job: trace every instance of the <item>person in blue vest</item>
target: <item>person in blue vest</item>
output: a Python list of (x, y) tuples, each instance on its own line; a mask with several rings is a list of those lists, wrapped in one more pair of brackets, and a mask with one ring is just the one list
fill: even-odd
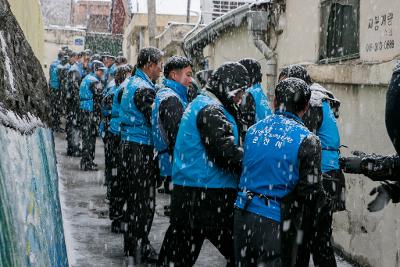
[(303, 212), (307, 208), (314, 210), (322, 191), (320, 180), (321, 147), (318, 138), (305, 127), (301, 119), (307, 110), (311, 94), (309, 86), (303, 81), (297, 78), (288, 78), (279, 82), (275, 90), (274, 106), (275, 110), (274, 114), (269, 116), (250, 127), (245, 137), (244, 146), (243, 171), (240, 179), (238, 196), (235, 203), (236, 208), (235, 212), (234, 237), (236, 266), (293, 266), (296, 256), (296, 239), (300, 238), (299, 233)]
[(340, 161), (341, 168), (347, 173), (362, 174), (374, 181), (380, 182), (380, 186), (374, 187), (370, 193), (371, 196), (375, 196), (373, 200), (369, 203), (367, 208), (371, 212), (376, 212), (382, 210), (389, 202), (396, 203), (400, 203), (400, 159), (399, 155), (400, 151), (400, 70), (400, 63), (395, 66), (388, 88), (386, 96), (385, 115), (385, 121), (387, 132), (396, 152), (395, 154), (389, 155), (368, 154), (360, 151), (354, 151), (352, 156), (342, 157)]
[(234, 266), (233, 239), (233, 205), (237, 192), (238, 177), (241, 171), (241, 164), (243, 152), (239, 145), (239, 129), (237, 122), (238, 108), (237, 104), (249, 84), (248, 74), (244, 66), (238, 63), (227, 62), (214, 71), (205, 89), (189, 104), (182, 117), (175, 144), (172, 171), (172, 178), (173, 188), (171, 198), (171, 213), (168, 234), (164, 237), (163, 246), (165, 252), (159, 260), (159, 265), (166, 266), (194, 266), (205, 238), (209, 240), (221, 253), (227, 261), (227, 266)]
[[(164, 192), (169, 194), (171, 190), (172, 162), (173, 153), (177, 134), (182, 116), (189, 102), (188, 95), (188, 89), (192, 82), (192, 62), (185, 57), (179, 56), (174, 56), (167, 59), (164, 69), (164, 74), (163, 87), (157, 92), (153, 107), (152, 116), (152, 126), (154, 146), (159, 162), (160, 176), (164, 183)], [(170, 205), (164, 207), (166, 216), (170, 214)], [(160, 254), (164, 254), (162, 246)]]
[[(112, 173), (111, 162), (111, 155), (109, 149), (109, 133), (107, 130), (111, 116), (112, 108), (112, 98), (110, 94), (115, 92), (118, 87), (122, 81), (118, 84), (113, 77), (112, 80), (108, 81), (102, 93), (101, 108), (101, 117), (100, 122), (98, 126), (98, 136), (102, 138), (104, 146), (105, 171), (105, 177), (104, 184), (107, 188), (107, 193), (106, 195), (108, 200), (108, 198)], [(107, 78), (103, 78), (103, 86), (106, 82)], [(104, 76), (106, 76), (108, 71), (108, 67), (107, 70)]]
[[(334, 98), (333, 94), (317, 83), (312, 83), (311, 79), (306, 69), (300, 65), (290, 65), (282, 69), (279, 79), (281, 80), (290, 77), (300, 78), (310, 85), (311, 93), (310, 107), (306, 114), (302, 117), (307, 128), (318, 136), (320, 140), (322, 149), (321, 160), (321, 167), (323, 188), (328, 197), (328, 200), (318, 213), (318, 218), (315, 223), (307, 219), (303, 220), (303, 225), (304, 235), (302, 244), (298, 247), (298, 257), (295, 265), (299, 267), (309, 265), (310, 254), (313, 255), (314, 265), (319, 266), (336, 267), (336, 261), (333, 246), (331, 241), (332, 237), (332, 220), (333, 212), (345, 210), (345, 179), (339, 165), (340, 147), (340, 136), (336, 120), (338, 116), (338, 109), (341, 102)], [(313, 218), (315, 214), (310, 214), (307, 218)]]
[(154, 82), (159, 78), (163, 66), (162, 57), (163, 53), (159, 49), (152, 47), (147, 47), (140, 50), (138, 55), (135, 75), (130, 80), (122, 96), (120, 108), (121, 128), (121, 159), (123, 167), (121, 177), (126, 184), (125, 196), (127, 204), (127, 208), (125, 214), (125, 219), (128, 225), (127, 230), (124, 234), (124, 250), (128, 260), (132, 260), (137, 263), (144, 261), (155, 261), (157, 256), (153, 248), (149, 243), (148, 236), (151, 229), (155, 208), (155, 190), (159, 173), (158, 168), (158, 164), (154, 157), (151, 119), (152, 107), (156, 93), (156, 86)]
[(67, 150), (67, 155), (69, 156), (80, 157), (81, 155), (80, 143), (79, 110), (80, 101), (79, 100), (79, 92), (80, 84), (85, 75), (85, 71), (83, 65), (81, 61), (81, 56), (77, 54), (73, 54), (71, 58), (74, 61), (71, 61), (72, 65), (68, 72), (67, 79), (67, 105), (66, 128)]
[[(70, 63), (70, 59), (69, 55), (73, 51), (69, 51), (69, 54), (64, 56), (57, 68), (58, 68), (57, 72), (59, 77), (60, 85), (60, 98), (59, 105), (60, 115), (62, 115), (66, 114), (66, 99), (68, 88), (68, 72), (71, 66)], [(62, 131), (64, 130), (60, 128), (61, 132)]]
[(109, 201), (109, 217), (112, 221), (111, 226), (111, 231), (115, 233), (122, 232), (124, 197), (124, 192), (125, 188), (120, 176), (121, 172), (121, 168), (125, 168), (121, 166), (120, 135), (121, 131), (120, 123), (119, 112), (122, 95), (128, 84), (134, 68), (130, 65), (123, 65), (116, 68), (114, 78), (117, 86), (107, 93), (103, 99), (103, 104), (111, 109), (110, 115), (107, 120), (105, 134), (105, 141), (106, 175), (110, 175), (107, 191), (107, 197)]
[(261, 66), (259, 62), (254, 59), (250, 58), (246, 58), (239, 61), (239, 63), (246, 67), (250, 77), (251, 81), (251, 86), (247, 89), (245, 94), (240, 105), (244, 122), (244, 127), (243, 133), (245, 134), (248, 128), (257, 122), (263, 119), (272, 113), (270, 108), (268, 99), (263, 90), (261, 85), (262, 79)]
[(52, 121), (51, 119), (52, 125), (51, 126), (53, 130), (57, 132), (61, 131), (60, 124), (61, 124), (60, 117), (61, 109), (60, 111), (61, 105), (60, 106), (61, 96), (60, 83), (58, 71), (59, 70), (58, 66), (61, 64), (61, 60), (64, 58), (65, 54), (66, 53), (60, 50), (57, 59), (53, 62), (51, 64), (49, 68), (49, 84), (51, 99), (52, 110), (51, 111), (51, 115)]
[(82, 136), (82, 156), (80, 164), (81, 169), (85, 171), (97, 171), (97, 164), (94, 163), (96, 138), (97, 134), (97, 128), (100, 117), (100, 100), (103, 89), (102, 80), (106, 68), (104, 64), (97, 60), (90, 63), (92, 72), (85, 77), (81, 82), (79, 94), (80, 100), (81, 126)]
[(91, 58), (93, 54), (92, 50), (88, 49), (85, 49), (85, 50), (81, 52), (81, 61), (85, 70), (85, 76), (90, 73), (89, 65), (90, 61), (90, 57)]
[[(164, 69), (164, 74), (163, 87), (157, 91), (156, 97), (154, 103), (152, 113), (152, 127), (154, 146), (159, 162), (160, 176), (164, 183), (164, 192), (168, 193), (170, 190), (170, 186), (172, 171), (172, 162), (173, 150), (182, 115), (188, 104), (188, 89), (192, 82), (192, 65), (191, 61), (184, 57), (180, 56), (174, 56), (167, 59)], [(166, 205), (166, 214), (169, 209)]]
[(101, 58), (102, 62), (104, 63), (107, 68), (107, 70), (103, 79), (104, 79), (104, 82), (107, 86), (114, 78), (114, 77), (110, 75), (110, 70), (113, 65), (115, 62), (115, 57), (108, 52), (103, 52)]

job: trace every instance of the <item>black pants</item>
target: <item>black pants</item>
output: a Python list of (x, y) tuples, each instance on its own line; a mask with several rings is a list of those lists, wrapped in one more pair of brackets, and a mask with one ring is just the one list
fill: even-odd
[(233, 204), (236, 197), (236, 190), (230, 189), (210, 189), (182, 187), (175, 185), (171, 196), (171, 223), (166, 233), (159, 256), (159, 265), (168, 266), (172, 263), (176, 267), (194, 265), (201, 250), (202, 244), (206, 238), (217, 248), (227, 261), (227, 266), (234, 266), (233, 233)]
[(81, 126), (82, 136), (82, 153), (81, 166), (85, 167), (87, 165), (93, 163), (95, 155), (95, 148), (97, 132), (97, 121), (95, 116), (93, 112), (90, 112), (81, 110), (82, 128)]
[(53, 130), (57, 130), (60, 128), (60, 124), (61, 124), (60, 118), (62, 111), (62, 93), (61, 89), (56, 90), (51, 88), (51, 102), (52, 108), (51, 112), (52, 122), (52, 126)]
[(67, 148), (67, 154), (72, 154), (76, 153), (80, 151), (80, 140), (79, 117), (79, 99), (75, 99), (69, 98), (67, 101), (67, 115), (66, 126)]
[(111, 221), (112, 220), (122, 219), (123, 214), (124, 198), (124, 185), (121, 178), (121, 171), (120, 142), (120, 137), (116, 135), (110, 133), (108, 134), (107, 143), (108, 148), (107, 150), (110, 164), (106, 165), (106, 169), (108, 168), (111, 170), (105, 172), (110, 176), (110, 180), (107, 185), (108, 189), (107, 192), (109, 193), (108, 197), (110, 205), (109, 213)]
[(126, 255), (131, 256), (135, 256), (137, 245), (140, 241), (145, 242), (148, 240), (148, 235), (151, 229), (155, 210), (155, 192), (156, 180), (158, 176), (158, 164), (154, 159), (153, 146), (143, 145), (131, 142), (121, 141), (122, 158), (121, 175), (125, 188), (124, 196), (127, 204), (127, 208), (124, 218), (128, 225), (128, 229), (124, 235), (124, 250)]
[(108, 184), (109, 185), (112, 179), (112, 168), (116, 168), (115, 163), (115, 155), (113, 152), (114, 147), (115, 149), (115, 145), (113, 143), (114, 140), (110, 139), (112, 138), (110, 133), (108, 131), (106, 126), (104, 132), (103, 137), (104, 148), (105, 164), (105, 185), (109, 188)]
[[(304, 234), (302, 243), (298, 247), (296, 267), (308, 267), (309, 265), (310, 254), (312, 254), (315, 267), (337, 267), (333, 246), (331, 241), (332, 233), (332, 211), (330, 205), (325, 205), (318, 214), (318, 216), (305, 214), (303, 218), (303, 228)], [(315, 224), (312, 220), (316, 219)]]
[(234, 225), (234, 236), (235, 258), (236, 266), (241, 267), (254, 266), (277, 267), (282, 267), (281, 254), (280, 223), (253, 213), (239, 209), (235, 210)]

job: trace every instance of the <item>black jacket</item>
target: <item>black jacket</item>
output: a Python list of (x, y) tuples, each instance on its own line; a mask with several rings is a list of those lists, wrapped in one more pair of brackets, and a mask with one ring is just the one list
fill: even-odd
[(151, 125), (151, 121), (152, 107), (156, 95), (156, 91), (151, 89), (145, 88), (140, 88), (138, 89), (137, 89), (134, 95), (134, 102), (139, 111), (143, 113), (145, 118), (150, 125)]
[(237, 174), (241, 174), (241, 169), (243, 154), (242, 148), (234, 142), (234, 136), (233, 127), (226, 117), (223, 111), (218, 107), (210, 105), (203, 108), (199, 113), (197, 117), (197, 126), (199, 130), (201, 138), (208, 156), (217, 166), (221, 168)]
[(246, 92), (243, 97), (242, 101), (240, 105), (240, 109), (242, 114), (243, 123), (242, 132), (242, 137), (244, 140), (244, 137), (247, 131), (251, 126), (255, 124), (256, 120), (256, 104), (254, 99), (251, 93)]
[(165, 131), (169, 146), (168, 147), (169, 154), (172, 156), (178, 132), (181, 119), (184, 112), (184, 108), (178, 98), (174, 96), (170, 96), (161, 102), (159, 108), (159, 120), (161, 125)]

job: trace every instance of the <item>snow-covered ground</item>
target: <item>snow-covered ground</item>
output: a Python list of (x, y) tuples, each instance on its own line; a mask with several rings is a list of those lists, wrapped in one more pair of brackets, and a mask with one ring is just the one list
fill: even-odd
[[(106, 189), (103, 185), (104, 181), (104, 160), (103, 145), (100, 139), (97, 140), (96, 149), (96, 157), (95, 162), (99, 164), (99, 171), (95, 172), (84, 172), (79, 170), (79, 162), (80, 158), (73, 158), (65, 156), (66, 146), (65, 138), (63, 134), (57, 134), (55, 138), (59, 177), (60, 194), (64, 225), (65, 237), (67, 244), (67, 249), (70, 266), (125, 266), (125, 259), (123, 253), (123, 238), (121, 234), (113, 234), (110, 230), (110, 221), (108, 218), (108, 207), (105, 201), (105, 197)], [(156, 250), (160, 249), (164, 234), (169, 224), (168, 218), (163, 215), (163, 206), (167, 204), (168, 199), (166, 195), (162, 194), (157, 194), (157, 200), (156, 213), (149, 239)], [(213, 246), (207, 240), (203, 246), (202, 250), (195, 266), (225, 266), (225, 260)], [(351, 265), (338, 258), (338, 266), (343, 267), (350, 267)]]

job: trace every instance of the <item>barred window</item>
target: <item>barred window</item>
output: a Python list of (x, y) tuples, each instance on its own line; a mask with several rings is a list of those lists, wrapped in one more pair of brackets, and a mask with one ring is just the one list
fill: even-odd
[(350, 59), (359, 57), (359, 0), (326, 0), (321, 2), (321, 35), (320, 58), (320, 63), (334, 62), (336, 61)]

